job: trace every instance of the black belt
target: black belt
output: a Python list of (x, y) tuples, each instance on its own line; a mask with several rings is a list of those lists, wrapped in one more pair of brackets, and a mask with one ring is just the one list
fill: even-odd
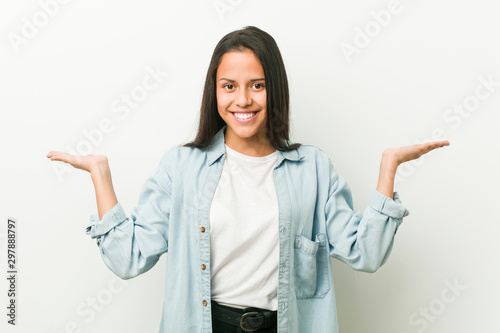
[(212, 318), (219, 321), (236, 327), (240, 327), (244, 332), (252, 332), (261, 329), (275, 327), (277, 324), (277, 311), (273, 311), (252, 307), (244, 309), (231, 308), (220, 304), (212, 300), (211, 304), (212, 306)]

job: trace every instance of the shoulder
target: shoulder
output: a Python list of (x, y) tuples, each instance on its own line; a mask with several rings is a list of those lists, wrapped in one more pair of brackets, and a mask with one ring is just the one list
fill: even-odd
[(303, 156), (304, 161), (309, 161), (317, 163), (327, 163), (331, 160), (330, 159), (326, 152), (322, 150), (322, 149), (314, 145), (310, 144), (301, 144), (297, 149), (299, 156)]
[(193, 147), (179, 146), (175, 146), (168, 149), (162, 156), (160, 161), (160, 165), (164, 170), (170, 174), (176, 172), (176, 170), (181, 169), (186, 170), (186, 168), (192, 168), (202, 164), (205, 158), (206, 154), (205, 150)]
[(320, 179), (330, 179), (330, 183), (336, 182), (338, 175), (334, 167), (331, 159), (327, 153), (323, 150), (315, 145), (309, 144), (301, 144), (301, 146), (297, 148), (297, 151), (302, 160), (303, 164), (307, 169), (315, 172)]
[(161, 159), (162, 162), (166, 163), (170, 161), (180, 161), (187, 158), (202, 154), (204, 150), (198, 148), (182, 146), (175, 146), (170, 148), (163, 154), (163, 155)]

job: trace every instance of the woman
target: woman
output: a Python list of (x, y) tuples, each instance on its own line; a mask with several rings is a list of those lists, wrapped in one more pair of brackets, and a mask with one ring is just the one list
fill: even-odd
[(168, 253), (164, 304), (160, 332), (278, 332), (338, 332), (330, 257), (337, 258), (359, 271), (373, 272), (386, 262), (391, 251), (395, 234), (403, 218), (409, 214), (393, 190), (396, 170), (401, 163), (415, 159), (436, 148), (449, 145), (448, 140), (387, 149), (382, 154), (378, 184), (363, 215), (353, 209), (351, 192), (345, 180), (337, 174), (328, 156), (317, 147), (289, 142), (289, 101), (287, 77), (281, 55), (274, 39), (264, 31), (251, 26), (226, 34), (216, 46), (207, 74), (201, 108), (198, 133), (193, 142), (167, 150), (158, 166), (145, 182), (138, 203), (127, 217), (114, 192), (107, 158), (102, 155), (77, 156), (51, 150), (47, 157), (89, 172), (95, 186), (98, 214), (92, 214), (86, 231), (98, 244), (105, 264), (117, 275), (126, 280), (150, 270), (163, 253)]

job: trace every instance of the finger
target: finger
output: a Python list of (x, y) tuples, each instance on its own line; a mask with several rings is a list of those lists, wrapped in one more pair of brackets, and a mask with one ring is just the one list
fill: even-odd
[(49, 157), (54, 156), (60, 156), (65, 153), (61, 151), (51, 151), (45, 156)]
[(432, 145), (432, 146), (427, 147), (427, 148), (425, 152), (426, 153), (427, 153), (437, 148), (439, 148), (439, 146)]
[(45, 156), (51, 159), (56, 156), (58, 156), (58, 151), (51, 151)]
[(447, 140), (443, 140), (441, 141), (437, 141), (433, 142), (435, 145), (440, 147), (442, 146), (446, 146), (450, 145), (449, 141)]
[(59, 152), (57, 151), (49, 151), (49, 153), (45, 156), (49, 158)]
[(69, 163), (71, 158), (71, 155), (67, 153), (63, 152), (53, 152), (55, 153), (51, 156), (51, 160), (61, 161), (64, 162)]
[(441, 141), (435, 142), (432, 146), (433, 149), (440, 148), (445, 146), (449, 146), (449, 141), (448, 141), (444, 140), (446, 141)]
[(435, 141), (437, 142), (432, 142), (428, 143), (424, 150), (423, 149), (423, 154), (427, 153), (435, 149), (445, 146), (449, 145), (449, 142), (447, 141)]
[(433, 149), (449, 145), (449, 141), (445, 140), (441, 141), (436, 141), (427, 143), (427, 148), (429, 148)]
[(51, 161), (65, 161), (64, 157), (59, 154), (54, 154), (50, 157)]

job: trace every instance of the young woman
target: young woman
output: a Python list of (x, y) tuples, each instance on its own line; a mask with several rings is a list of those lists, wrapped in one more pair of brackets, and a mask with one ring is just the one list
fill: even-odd
[(316, 146), (294, 143), (289, 140), (289, 96), (286, 72), (278, 46), (271, 36), (258, 28), (251, 26), (226, 34), (216, 46), (207, 73), (200, 115), (198, 133), (194, 141), (168, 150), (143, 186), (138, 203), (128, 216), (116, 198), (107, 159), (104, 155), (76, 156), (53, 150), (46, 156), (89, 172), (95, 186), (98, 214), (92, 214), (86, 231), (98, 243), (104, 263), (120, 278), (130, 279), (151, 269), (163, 253), (168, 253), (164, 302), (160, 332), (283, 332), (295, 333), (338, 332), (330, 257), (337, 258), (359, 271), (373, 272), (386, 262), (392, 249), (394, 236), (403, 218), (409, 214), (393, 190), (396, 168), (402, 163), (415, 159), (436, 148), (449, 145), (448, 140), (387, 149), (382, 154), (378, 183), (364, 214), (354, 211), (351, 192), (346, 182), (335, 170), (328, 156)]

